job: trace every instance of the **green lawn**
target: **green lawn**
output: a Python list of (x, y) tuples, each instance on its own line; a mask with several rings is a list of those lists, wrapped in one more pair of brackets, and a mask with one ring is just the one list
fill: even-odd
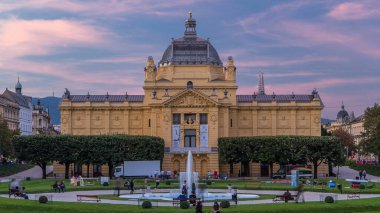
[(23, 171), (34, 167), (34, 165), (28, 164), (14, 164), (10, 165), (6, 164), (8, 165), (0, 165), (0, 177), (4, 177), (12, 175)]
[[(287, 189), (291, 190), (291, 186), (288, 184), (278, 184), (264, 183), (268, 180), (214, 180), (211, 185), (206, 185), (210, 189), (227, 189), (227, 185), (230, 183), (238, 189), (261, 190), (279, 190), (284, 191)], [(54, 183), (55, 179), (36, 179), (29, 181), (22, 181), (21, 185), (26, 187), (26, 191), (29, 193), (42, 193), (51, 191), (51, 185)], [(69, 180), (64, 180), (67, 187), (66, 191), (73, 191), (96, 190), (114, 190), (114, 182), (112, 179), (109, 186), (103, 186), (98, 183), (92, 186), (73, 187), (69, 185)], [(306, 191), (327, 192), (338, 193), (338, 188), (332, 188), (318, 189), (313, 186), (309, 186), (305, 185), (304, 189)], [(348, 193), (357, 192), (359, 189), (344, 188), (346, 187), (350, 187), (350, 183), (343, 180), (333, 180), (338, 183), (343, 185), (343, 193)], [(369, 189), (360, 190), (361, 193), (380, 194), (380, 185), (373, 185), (373, 188)], [(179, 188), (178, 181), (172, 181), (172, 185), (166, 185), (164, 181), (159, 186), (160, 189), (171, 189), (169, 188), (177, 189)], [(9, 183), (0, 183), (0, 194), (8, 193)], [(143, 188), (144, 183), (144, 179), (135, 179), (135, 188), (139, 189)], [(330, 181), (326, 179), (321, 179), (317, 181), (324, 182)], [(155, 185), (153, 181), (149, 182), (153, 189)], [(61, 179), (57, 179), (55, 180), (61, 181)]]
[[(105, 212), (141, 212), (145, 213), (152, 212), (162, 213), (181, 212), (194, 212), (194, 206), (187, 210), (182, 210), (178, 208), (170, 207), (155, 207), (152, 209), (142, 209), (136, 206), (107, 204), (87, 203), (74, 203), (54, 202), (50, 202), (46, 204), (40, 204), (36, 201), (12, 199), (0, 198), (0, 208), (2, 213), (17, 213), (22, 212), (35, 213), (55, 212), (53, 213), (80, 212), (102, 213)], [(343, 201), (331, 204), (320, 202), (311, 202), (303, 204), (288, 203), (286, 204), (268, 204), (246, 205), (231, 206), (230, 208), (221, 210), (224, 212), (277, 212), (281, 213), (286, 212), (321, 212), (325, 213), (346, 212), (378, 212), (380, 209), (380, 198), (375, 198), (371, 199), (366, 199)], [(203, 212), (211, 212), (211, 207), (204, 207)]]

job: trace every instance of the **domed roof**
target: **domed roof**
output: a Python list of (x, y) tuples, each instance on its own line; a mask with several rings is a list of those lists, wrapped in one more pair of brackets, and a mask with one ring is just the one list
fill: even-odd
[(177, 39), (173, 39), (171, 43), (164, 53), (159, 63), (159, 66), (175, 64), (173, 65), (202, 64), (208, 64), (217, 66), (221, 66), (223, 65), (216, 50), (208, 40), (198, 37), (196, 33), (196, 21), (192, 18), (192, 14), (189, 12), (189, 18), (185, 22), (185, 31), (183, 37)]
[(345, 123), (349, 121), (350, 119), (348, 112), (344, 109), (344, 105), (342, 103), (341, 110), (338, 112), (337, 117), (337, 121), (341, 123)]
[(19, 78), (18, 81), (15, 86), (16, 91), (18, 89), (22, 89), (22, 86), (20, 82), (19, 83)]

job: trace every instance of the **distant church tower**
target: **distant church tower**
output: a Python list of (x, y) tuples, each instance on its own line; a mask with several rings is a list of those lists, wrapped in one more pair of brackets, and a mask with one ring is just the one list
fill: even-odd
[(19, 76), (18, 79), (18, 81), (15, 87), (15, 92), (18, 94), (22, 94), (22, 86), (19, 80)]
[(265, 95), (265, 91), (264, 80), (263, 74), (261, 71), (259, 74), (259, 78), (258, 93), (260, 95)]

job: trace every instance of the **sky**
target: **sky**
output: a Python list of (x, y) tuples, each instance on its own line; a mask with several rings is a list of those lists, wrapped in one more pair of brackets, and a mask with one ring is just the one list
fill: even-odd
[(266, 92), (270, 94), (310, 94), (315, 87), (318, 91), (325, 106), (321, 117), (335, 119), (343, 101), (347, 111), (354, 111), (356, 116), (363, 114), (365, 108), (380, 100), (380, 21), (380, 0), (345, 1), (341, 0), (295, 0), (291, 1), (279, 0), (266, 1), (258, 0), (146, 0), (142, 1), (130, 0), (88, 0), (84, 1), (70, 0), (0, 0), (0, 89), (10, 88), (14, 89), (18, 75), (23, 86), (23, 94), (35, 97), (51, 96), (55, 91), (55, 96), (61, 97), (66, 87), (73, 94), (126, 94), (143, 94), (144, 68), (148, 56), (153, 56), (156, 65), (172, 38), (182, 37), (184, 30), (184, 22), (190, 10), (197, 21), (197, 32), (200, 37), (209, 38), (225, 64), (228, 56), (233, 56), (237, 68), (238, 94), (251, 94), (258, 89), (258, 72), (264, 72)]

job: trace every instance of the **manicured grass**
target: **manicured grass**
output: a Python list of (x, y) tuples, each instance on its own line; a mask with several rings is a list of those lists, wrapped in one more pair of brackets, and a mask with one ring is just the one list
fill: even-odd
[(7, 164), (5, 165), (0, 165), (0, 177), (4, 177), (12, 175), (26, 170), (34, 167), (34, 165), (28, 164)]
[(354, 164), (349, 166), (350, 168), (358, 171), (357, 176), (359, 176), (359, 171), (361, 170), (365, 170), (367, 174), (368, 174), (376, 176), (380, 176), (380, 166), (372, 165), (358, 165)]
[[(213, 180), (211, 185), (206, 185), (210, 189), (223, 189), (227, 190), (227, 185), (231, 183), (233, 187), (235, 187), (240, 190), (276, 190), (285, 191), (286, 189), (293, 190), (289, 184), (269, 183), (265, 182), (269, 180), (238, 180), (232, 179), (230, 180)], [(29, 181), (22, 181), (21, 185), (26, 187), (27, 193), (38, 193), (51, 192), (51, 186), (56, 180), (60, 181), (63, 179), (36, 179)], [(66, 191), (73, 191), (96, 190), (114, 190), (114, 180), (111, 180), (109, 186), (103, 186), (99, 183), (95, 182), (95, 185), (89, 186), (70, 186), (69, 180), (64, 180), (66, 187)], [(328, 188), (322, 189), (314, 187), (315, 186), (304, 185), (304, 190), (307, 191), (322, 192), (339, 193), (338, 188)], [(344, 180), (335, 180), (338, 184), (342, 184), (343, 188), (343, 193), (347, 193), (358, 192), (358, 189), (347, 188), (345, 187), (350, 187), (351, 183)], [(380, 185), (375, 185), (373, 182), (367, 185), (375, 186), (373, 188), (360, 190), (360, 193), (375, 194), (380, 194)], [(162, 181), (159, 187), (161, 189), (179, 189), (178, 181), (172, 181), (172, 185), (167, 185)], [(0, 194), (8, 193), (9, 183), (0, 183)], [(143, 188), (144, 184), (144, 179), (137, 179), (134, 181), (135, 185), (135, 189), (139, 189)], [(329, 179), (320, 179), (316, 181), (323, 182), (327, 182), (328, 184)], [(148, 183), (154, 188), (154, 183), (152, 179)], [(123, 191), (127, 188), (123, 187)]]
[[(142, 212), (146, 213), (151, 212), (165, 213), (178, 212), (195, 212), (194, 207), (184, 210), (173, 207), (154, 207), (151, 209), (142, 209), (136, 206), (107, 204), (89, 203), (78, 203), (56, 202), (49, 202), (46, 204), (40, 204), (36, 201), (12, 199), (0, 198), (0, 206), (1, 212), (12, 213), (26, 212), (31, 213), (43, 213), (52, 212), (56, 213), (77, 212), (89, 212), (93, 213), (114, 212)], [(293, 203), (245, 205), (232, 206), (227, 209), (222, 209), (222, 212), (271, 212), (275, 213), (292, 212), (321, 212), (325, 213), (346, 212), (376, 212), (380, 210), (380, 198), (374, 198), (370, 199), (366, 199), (343, 201), (331, 204), (320, 202), (313, 202), (297, 204)], [(203, 212), (211, 212), (211, 207), (203, 207)]]

